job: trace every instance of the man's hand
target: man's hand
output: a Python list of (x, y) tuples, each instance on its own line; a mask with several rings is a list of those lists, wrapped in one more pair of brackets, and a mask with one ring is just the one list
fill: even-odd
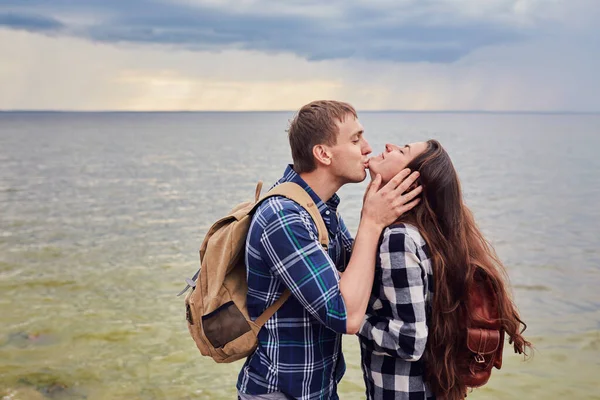
[(365, 194), (361, 219), (369, 222), (382, 229), (396, 221), (400, 216), (414, 207), (420, 200), (420, 198), (414, 198), (422, 192), (422, 186), (419, 186), (407, 193), (405, 193), (415, 182), (420, 173), (416, 171), (411, 174), (409, 169), (405, 169), (401, 171), (384, 186), (380, 188), (381, 184), (381, 176), (378, 174), (368, 187)]

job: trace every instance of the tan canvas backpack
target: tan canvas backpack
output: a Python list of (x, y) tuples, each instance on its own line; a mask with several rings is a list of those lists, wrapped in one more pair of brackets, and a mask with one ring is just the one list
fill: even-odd
[(290, 295), (289, 290), (285, 290), (280, 298), (253, 322), (249, 317), (246, 305), (247, 288), (245, 257), (245, 244), (253, 213), (261, 202), (270, 197), (282, 196), (294, 201), (305, 209), (311, 216), (317, 226), (320, 244), (327, 250), (329, 240), (326, 227), (317, 207), (308, 193), (300, 186), (291, 182), (283, 183), (275, 187), (261, 198), (262, 181), (257, 183), (254, 201), (239, 204), (226, 216), (212, 225), (205, 237), (200, 249), (201, 268), (192, 279), (186, 279), (188, 286), (179, 295), (191, 287), (192, 291), (185, 297), (186, 317), (189, 331), (202, 355), (212, 357), (217, 363), (229, 363), (248, 356), (254, 351), (257, 345), (257, 334), (264, 324), (284, 303)]

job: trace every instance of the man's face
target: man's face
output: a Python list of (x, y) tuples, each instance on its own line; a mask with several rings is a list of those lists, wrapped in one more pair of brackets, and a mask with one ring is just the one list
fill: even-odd
[(331, 169), (342, 185), (346, 183), (357, 183), (365, 180), (368, 157), (372, 150), (369, 144), (363, 136), (363, 128), (359, 121), (353, 115), (348, 114), (343, 122), (337, 121), (339, 131), (336, 145), (330, 147), (332, 158)]

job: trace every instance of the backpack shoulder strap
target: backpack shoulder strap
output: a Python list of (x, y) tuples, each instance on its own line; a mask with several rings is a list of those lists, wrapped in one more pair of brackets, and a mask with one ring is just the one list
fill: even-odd
[(327, 250), (329, 246), (329, 235), (323, 219), (318, 209), (310, 195), (298, 184), (291, 182), (284, 182), (284, 183), (277, 185), (261, 198), (258, 202), (259, 203), (270, 197), (279, 196), (285, 197), (295, 202), (302, 207), (309, 213), (316, 225), (318, 231), (319, 241), (323, 248)]
[[(310, 195), (298, 184), (291, 182), (285, 182), (276, 186), (261, 198), (257, 202), (257, 206), (269, 197), (282, 196), (287, 198), (295, 202), (302, 207), (309, 213), (316, 225), (318, 231), (319, 241), (322, 247), (327, 251), (329, 244), (329, 237), (327, 229), (323, 219), (318, 209)], [(286, 288), (279, 299), (266, 309), (254, 322), (261, 328), (262, 328), (268, 319), (272, 317), (291, 295), (290, 291)], [(260, 191), (257, 186), (257, 198)]]
[(291, 293), (286, 287), (279, 298), (261, 314), (254, 322), (259, 328), (262, 328), (268, 319), (272, 317), (286, 301), (290, 297)]

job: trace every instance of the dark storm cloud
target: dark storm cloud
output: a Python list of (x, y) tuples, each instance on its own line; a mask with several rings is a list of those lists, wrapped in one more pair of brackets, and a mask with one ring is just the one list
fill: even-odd
[(257, 2), (250, 8), (239, 9), (230, 5), (222, 7), (198, 3), (194, 5), (163, 1), (139, 0), (120, 1), (110, 0), (97, 1), (53, 0), (12, 1), (0, 1), (0, 26), (43, 33), (61, 33), (95, 41), (113, 43), (159, 44), (192, 50), (204, 50), (217, 51), (231, 49), (252, 50), (269, 53), (292, 53), (309, 60), (350, 59), (446, 63), (455, 61), (482, 47), (525, 40), (529, 34), (524, 30), (490, 20), (482, 21), (465, 18), (447, 9), (424, 7), (423, 2), (391, 3), (385, 7), (370, 6), (368, 2), (334, 2), (325, 7), (315, 3), (305, 12), (285, 8), (288, 2), (272, 11), (267, 2)]

